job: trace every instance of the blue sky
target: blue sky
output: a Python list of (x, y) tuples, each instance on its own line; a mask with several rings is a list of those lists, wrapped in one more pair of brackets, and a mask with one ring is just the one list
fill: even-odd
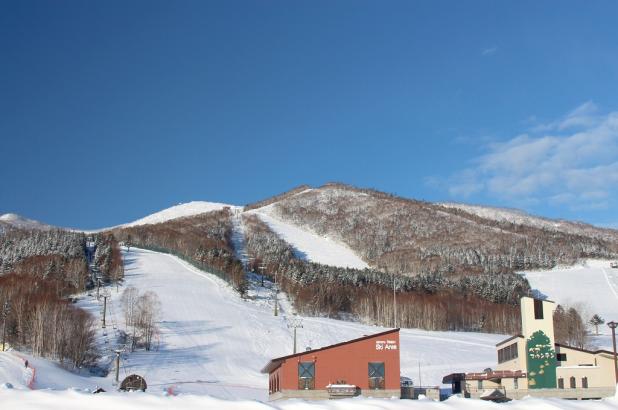
[(299, 185), (339, 181), (421, 199), (518, 207), (537, 214), (618, 227), (618, 24), (618, 3), (611, 1), (582, 2), (310, 1), (55, 2), (3, 1), (0, 16), (0, 213), (14, 212), (57, 225), (91, 228), (126, 222), (180, 202), (204, 200), (241, 204), (258, 200)]

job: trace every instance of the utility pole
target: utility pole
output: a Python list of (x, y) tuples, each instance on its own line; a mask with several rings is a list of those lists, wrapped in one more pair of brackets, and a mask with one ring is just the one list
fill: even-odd
[(297, 316), (295, 314), (294, 317), (288, 319), (287, 327), (293, 329), (293, 336), (294, 344), (293, 353), (296, 354), (297, 350), (297, 329), (299, 328), (303, 328), (302, 320), (303, 319)]
[(274, 316), (278, 316), (278, 291), (277, 286), (275, 283), (275, 288), (273, 293), (274, 295)]
[(96, 279), (97, 283), (97, 293), (96, 297), (98, 301), (100, 298), (99, 293), (100, 295), (100, 279), (97, 275)]
[(264, 264), (260, 264), (258, 268), (259, 268), (261, 276), (261, 286), (263, 289), (264, 285), (264, 272), (265, 266)]
[(114, 352), (116, 353), (115, 364), (115, 381), (116, 385), (118, 384), (119, 380), (120, 359), (120, 352), (121, 354), (122, 350), (115, 350)]
[(10, 311), (10, 305), (8, 300), (4, 303), (2, 312), (3, 324), (3, 330), (2, 345), (2, 349), (3, 353), (5, 351), (6, 333), (6, 323), (8, 315)]
[[(396, 294), (396, 282), (395, 273), (393, 270), (392, 274), (393, 288), (393, 327), (397, 329), (397, 315)], [(384, 265), (384, 269), (387, 275), (388, 275), (388, 267)]]
[(395, 274), (393, 271), (393, 316), (394, 328), (397, 328), (397, 314), (396, 295), (396, 289), (395, 278)]
[(102, 321), (102, 328), (105, 328), (106, 326), (106, 310), (107, 300), (108, 296), (106, 295), (103, 296), (104, 300), (103, 318)]
[(277, 272), (275, 272), (275, 280), (273, 292), (274, 298), (274, 316), (278, 316), (278, 291), (277, 276)]
[(616, 348), (616, 339), (615, 330), (618, 325), (618, 323), (612, 321), (608, 323), (608, 325), (612, 331), (612, 336), (613, 348), (614, 358), (615, 380), (617, 384), (618, 382), (618, 358)]

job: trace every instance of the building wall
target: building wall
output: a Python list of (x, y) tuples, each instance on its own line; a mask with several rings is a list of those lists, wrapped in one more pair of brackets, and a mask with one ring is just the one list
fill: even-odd
[[(555, 303), (547, 301), (543, 301), (527, 297), (522, 297), (521, 302), (522, 332), (523, 336), (526, 341), (525, 349), (526, 353), (526, 367), (529, 389), (556, 388), (556, 369), (557, 365), (555, 355), (555, 343), (553, 321), (553, 313), (556, 307)], [(540, 316), (536, 316), (538, 304)]]
[(498, 364), (495, 370), (520, 370), (526, 372), (527, 365), (526, 364), (526, 344), (522, 336), (517, 338), (501, 344), (497, 345), (496, 350), (496, 360), (498, 357), (497, 351), (501, 349), (510, 345), (517, 342), (518, 357), (514, 359), (507, 361)]
[(553, 320), (553, 313), (556, 309), (556, 305), (554, 302), (546, 301), (541, 301), (542, 303), (544, 315), (543, 319), (535, 319), (534, 303), (535, 299), (528, 297), (522, 297), (520, 305), (521, 307), (522, 333), (523, 337), (527, 340), (536, 332), (540, 330), (550, 339), (553, 347), (555, 342)]
[[(367, 395), (363, 390), (369, 390), (368, 362), (385, 362), (385, 389), (391, 392), (400, 392), (400, 353), (399, 332), (394, 332), (389, 334), (370, 338), (361, 341), (316, 352), (312, 352), (287, 359), (281, 365), (279, 369), (279, 382), (282, 390), (298, 390), (298, 362), (315, 362), (315, 390), (325, 390), (327, 385), (341, 381), (358, 386), (362, 394)], [(378, 396), (380, 392), (376, 391), (374, 396)]]
[(562, 353), (566, 354), (567, 361), (559, 362), (557, 369), (557, 378), (563, 378), (565, 388), (570, 388), (570, 378), (575, 376), (576, 386), (578, 388), (582, 387), (582, 378), (587, 376), (589, 388), (596, 387), (611, 387), (615, 386), (614, 360), (611, 354), (599, 353), (595, 354), (588, 352), (584, 352), (563, 346), (557, 346), (557, 353)]

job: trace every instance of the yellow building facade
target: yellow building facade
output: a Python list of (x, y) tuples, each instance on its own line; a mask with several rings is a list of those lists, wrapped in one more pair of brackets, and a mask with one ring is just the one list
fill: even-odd
[(511, 337), (496, 345), (498, 363), (495, 369), (487, 369), (483, 372), (449, 375), (444, 378), (444, 382), (453, 384), (455, 393), (457, 389), (466, 396), (480, 398), (490, 395), (512, 399), (518, 399), (526, 396), (543, 397), (557, 397), (569, 399), (589, 399), (613, 396), (616, 388), (613, 353), (605, 350), (591, 351), (567, 346), (555, 343), (553, 320), (553, 314), (556, 307), (555, 302), (524, 297), (521, 302), (522, 334)]

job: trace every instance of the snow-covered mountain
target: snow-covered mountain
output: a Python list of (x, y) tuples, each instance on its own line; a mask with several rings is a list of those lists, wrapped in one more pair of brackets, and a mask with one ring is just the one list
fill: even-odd
[(502, 208), (486, 206), (457, 203), (438, 203), (447, 208), (452, 208), (459, 209), (468, 213), (473, 214), (485, 219), (528, 226), (560, 232), (612, 240), (618, 239), (618, 231), (579, 222), (570, 221), (559, 219), (553, 219), (532, 215), (522, 210), (510, 208)]
[(47, 230), (56, 229), (56, 227), (34, 220), (26, 218), (17, 214), (11, 213), (7, 213), (0, 216), (0, 231), (2, 230), (2, 226), (7, 227), (11, 227), (20, 229), (35, 230)]
[(226, 207), (232, 208), (236, 208), (236, 206), (228, 204), (202, 201), (193, 201), (191, 202), (179, 204), (152, 214), (132, 222), (116, 226), (119, 227), (129, 227), (150, 224), (156, 224), (180, 218), (197, 215), (204, 213), (220, 210)]

